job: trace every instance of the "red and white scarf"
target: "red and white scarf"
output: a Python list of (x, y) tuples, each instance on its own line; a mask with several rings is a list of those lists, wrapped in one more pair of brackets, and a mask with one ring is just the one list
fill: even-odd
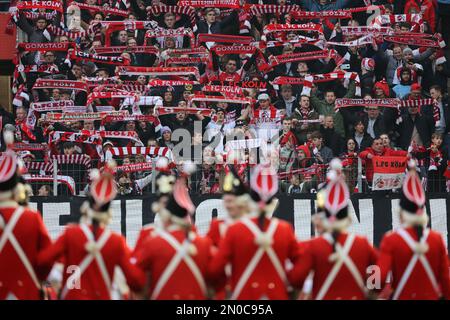
[(88, 10), (95, 13), (97, 12), (101, 12), (106, 15), (119, 16), (126, 17), (129, 15), (129, 11), (125, 10), (122, 10), (114, 8), (102, 6), (92, 5), (87, 4), (78, 2), (72, 2), (71, 5), (75, 5), (79, 7), (80, 9), (84, 10)]
[(253, 42), (253, 38), (249, 36), (226, 35), (224, 34), (215, 34), (199, 33), (197, 39), (197, 45), (200, 45), (202, 43), (208, 42), (229, 43), (247, 45), (251, 44)]
[(21, 50), (29, 52), (40, 51), (60, 51), (64, 52), (69, 50), (71, 48), (75, 48), (76, 46), (75, 42), (61, 43), (48, 42), (46, 43), (18, 43), (17, 47), (20, 51)]
[(306, 76), (303, 82), (303, 86), (302, 95), (306, 95), (309, 96), (312, 88), (312, 84), (315, 82), (326, 82), (331, 81), (339, 79), (355, 80), (356, 90), (355, 94), (360, 97), (361, 93), (361, 90), (359, 77), (358, 73), (352, 72), (337, 71), (332, 73), (322, 74), (311, 76), (313, 75)]
[(154, 46), (134, 46), (130, 47), (126, 46), (114, 46), (112, 47), (98, 47), (94, 49), (95, 53), (98, 54), (120, 54), (124, 52), (125, 51), (131, 53), (143, 53), (150, 54), (159, 55), (159, 49)]
[(166, 80), (154, 79), (150, 79), (148, 83), (148, 86), (151, 87), (156, 87), (175, 86), (179, 86), (194, 85), (198, 85), (199, 83), (198, 81), (182, 80)]
[(236, 9), (240, 8), (240, 1), (238, 0), (179, 0), (178, 2), (178, 6), (183, 7), (204, 8), (210, 7), (217, 8), (232, 8)]
[(121, 110), (123, 111), (103, 112), (97, 112), (75, 113), (50, 113), (46, 114), (46, 121), (50, 122), (85, 121), (94, 121), (101, 120), (108, 116), (127, 116), (129, 115), (128, 111)]
[(184, 76), (193, 75), (196, 79), (200, 78), (199, 72), (197, 67), (141, 67), (127, 66), (125, 67), (119, 67), (117, 74), (121, 76), (143, 75), (160, 76)]
[(64, 10), (62, 2), (53, 0), (51, 1), (43, 1), (33, 0), (31, 1), (19, 1), (17, 4), (17, 10), (25, 10), (42, 9), (56, 11), (63, 13)]
[(266, 35), (270, 33), (279, 32), (303, 31), (316, 32), (323, 34), (323, 29), (322, 25), (318, 24), (310, 23), (306, 23), (308, 24), (269, 24), (264, 27), (263, 31), (264, 35)]
[[(53, 183), (54, 179), (53, 175), (46, 176), (42, 175), (33, 175), (25, 174), (27, 175), (23, 175), (24, 180), (30, 183), (37, 182), (44, 182)], [(59, 184), (63, 184), (67, 186), (72, 195), (74, 195), (76, 189), (75, 184), (75, 180), (71, 177), (69, 176), (57, 175), (56, 180)]]
[(81, 81), (67, 80), (54, 80), (48, 79), (38, 78), (33, 86), (33, 89), (55, 89), (53, 88), (62, 89), (68, 89), (82, 91), (88, 92), (88, 87), (86, 83)]
[(76, 143), (83, 143), (101, 146), (102, 144), (102, 138), (98, 135), (94, 135), (84, 132), (72, 132), (56, 131), (52, 131), (49, 135), (49, 145), (54, 144), (63, 141), (68, 141)]
[(95, 99), (120, 99), (131, 98), (136, 100), (137, 95), (133, 92), (129, 92), (122, 90), (116, 90), (118, 91), (100, 92), (96, 91), (89, 94), (88, 97), (87, 101), (87, 105), (91, 104)]
[(160, 62), (165, 64), (165, 66), (171, 66), (172, 64), (181, 65), (194, 65), (205, 64), (209, 62), (211, 58), (207, 57), (173, 57), (169, 58), (163, 62)]
[(341, 59), (335, 50), (321, 50), (319, 51), (302, 52), (296, 53), (284, 54), (276, 56), (271, 56), (269, 59), (269, 63), (272, 68), (278, 65), (290, 62), (307, 61), (322, 59), (331, 58), (337, 62)]
[(248, 104), (252, 105), (254, 103), (254, 99), (245, 97), (223, 96), (212, 96), (199, 93), (191, 95), (188, 98), (188, 106), (192, 105), (192, 103), (196, 101), (203, 102), (223, 102), (241, 104)]
[(171, 114), (175, 114), (179, 112), (184, 112), (188, 114), (194, 115), (199, 113), (206, 117), (211, 117), (213, 110), (209, 108), (199, 108), (179, 107), (157, 107), (156, 109), (155, 107), (155, 112), (158, 116)]
[(245, 4), (243, 9), (250, 12), (254, 15), (263, 14), (284, 14), (289, 13), (300, 10), (300, 6), (293, 4), (295, 5), (282, 5), (262, 4)]
[(146, 162), (144, 163), (137, 163), (119, 166), (115, 167), (113, 171), (115, 173), (117, 173), (119, 171), (127, 173), (138, 172), (143, 172), (152, 171), (152, 162)]
[(243, 95), (243, 91), (241, 87), (235, 86), (230, 86), (212, 85), (205, 85), (202, 89), (202, 91), (207, 92), (215, 92), (224, 93), (228, 95), (232, 95), (241, 96)]
[(105, 156), (108, 160), (111, 156), (117, 156), (122, 157), (130, 155), (140, 155), (159, 156), (163, 156), (169, 158), (169, 161), (173, 159), (172, 155), (172, 151), (167, 147), (114, 147), (109, 149), (105, 152)]

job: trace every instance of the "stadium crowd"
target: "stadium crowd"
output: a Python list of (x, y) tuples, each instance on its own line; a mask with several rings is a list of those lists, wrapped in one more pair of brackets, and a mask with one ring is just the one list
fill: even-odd
[[(447, 79), (450, 73), (446, 53), (449, 32), (450, 2), (444, 0), (362, 1), (294, 0), (290, 1), (188, 0), (175, 1), (80, 0), (76, 1), (12, 1), (10, 28), (14, 23), (25, 35), (18, 44), (13, 86), (13, 115), (1, 107), (2, 131), (10, 130), (15, 132), (15, 149), (25, 162), (28, 173), (25, 178), (34, 185), (34, 195), (51, 195), (54, 165), (57, 164), (57, 178), (73, 194), (84, 193), (88, 182), (88, 168), (101, 168), (111, 157), (117, 160), (116, 178), (121, 194), (140, 194), (151, 189), (156, 158), (167, 157), (175, 174), (184, 160), (195, 160), (199, 169), (191, 179), (190, 188), (197, 193), (220, 193), (226, 162), (236, 163), (242, 177), (253, 164), (270, 161), (277, 165), (282, 190), (291, 194), (315, 191), (323, 180), (330, 160), (335, 157), (342, 158), (350, 191), (354, 192), (358, 178), (358, 158), (363, 162), (363, 192), (372, 190), (374, 156), (392, 156), (418, 159), (423, 181), (427, 181), (427, 192), (446, 192), (447, 156), (450, 149), (450, 110), (447, 94)], [(181, 140), (184, 149), (176, 148)]]

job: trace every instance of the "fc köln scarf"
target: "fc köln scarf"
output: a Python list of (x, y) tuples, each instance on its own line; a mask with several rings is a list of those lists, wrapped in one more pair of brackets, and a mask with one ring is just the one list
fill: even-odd
[(210, 61), (209, 57), (173, 57), (169, 58), (164, 62), (166, 66), (171, 66), (172, 64), (181, 65), (194, 65), (205, 64), (209, 62)]
[(343, 107), (354, 107), (358, 106), (371, 107), (385, 107), (398, 108), (401, 104), (401, 100), (397, 98), (374, 99), (356, 99), (338, 98), (335, 102), (335, 108), (336, 110)]
[(149, 88), (150, 87), (156, 87), (175, 86), (189, 86), (198, 85), (199, 83), (198, 81), (182, 80), (166, 80), (154, 79), (150, 79), (148, 83)]
[(128, 98), (132, 98), (136, 99), (137, 95), (133, 92), (128, 92), (121, 90), (120, 91), (100, 92), (96, 91), (89, 94), (88, 97), (87, 101), (87, 105), (91, 104), (95, 99), (114, 99), (118, 98), (121, 99)]
[[(35, 175), (25, 174), (27, 175), (23, 175), (24, 180), (31, 183), (34, 182), (44, 182), (53, 183), (55, 179), (53, 175)], [(74, 195), (76, 190), (75, 181), (72, 177), (69, 176), (57, 175), (56, 180), (59, 184), (63, 184), (67, 186), (72, 195)]]
[(93, 131), (85, 130), (81, 130), (79, 133), (90, 136), (99, 136), (104, 139), (105, 138), (106, 138), (129, 139), (141, 146), (143, 146), (143, 144), (139, 138), (138, 134), (134, 131), (115, 131), (97, 130)]
[(51, 89), (55, 88), (60, 89), (68, 89), (82, 91), (88, 92), (88, 87), (86, 83), (81, 81), (65, 80), (58, 80), (44, 79), (40, 78), (38, 79), (37, 79), (32, 89)]
[(294, 11), (290, 13), (292, 17), (292, 18), (301, 20), (312, 19), (351, 19), (352, 17), (352, 12), (349, 10), (328, 10), (324, 11), (320, 11), (316, 12), (312, 11)]
[(63, 3), (60, 1), (41, 1), (34, 0), (30, 1), (21, 1), (17, 3), (17, 9), (20, 10), (27, 10), (40, 9), (56, 11), (63, 13), (64, 9), (63, 7)]
[(208, 108), (198, 108), (178, 107), (157, 107), (156, 109), (155, 107), (155, 112), (158, 116), (171, 114), (175, 114), (179, 112), (184, 112), (188, 114), (194, 115), (199, 113), (204, 116), (207, 117), (211, 117), (213, 110)]
[(130, 65), (130, 59), (119, 56), (107, 56), (95, 55), (76, 50), (73, 50), (69, 52), (68, 57), (70, 60), (79, 61), (90, 61), (99, 64), (106, 64), (113, 65), (124, 66)]
[(323, 34), (323, 30), (322, 25), (318, 24), (310, 23), (306, 23), (308, 24), (269, 24), (265, 26), (263, 30), (265, 36), (266, 34), (277, 32), (283, 32), (300, 31), (317, 32), (321, 34)]
[(278, 65), (290, 62), (307, 61), (322, 59), (331, 58), (338, 61), (341, 59), (335, 50), (321, 50), (317, 51), (305, 52), (286, 54), (275, 56), (271, 56), (269, 59), (269, 64), (272, 68)]
[(202, 91), (207, 92), (215, 92), (224, 93), (228, 95), (233, 95), (240, 96), (244, 95), (241, 87), (233, 86), (210, 85), (205, 85), (202, 89)]
[(88, 133), (76, 132), (53, 131), (49, 134), (49, 144), (55, 144), (53, 143), (68, 141), (76, 143), (85, 143), (95, 145), (102, 145), (102, 138), (98, 135), (93, 135)]

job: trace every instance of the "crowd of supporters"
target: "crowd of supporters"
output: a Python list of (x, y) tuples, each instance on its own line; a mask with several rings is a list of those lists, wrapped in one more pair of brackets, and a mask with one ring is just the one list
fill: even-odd
[[(373, 156), (412, 157), (418, 159), (422, 177), (429, 192), (446, 192), (447, 161), (450, 147), (450, 109), (447, 94), (447, 80), (450, 73), (446, 52), (449, 32), (450, 2), (443, 0), (364, 1), (292, 0), (241, 1), (237, 0), (135, 0), (79, 0), (75, 1), (12, 1), (10, 27), (16, 24), (19, 32), (13, 87), (13, 114), (1, 108), (2, 130), (14, 130), (16, 142), (14, 147), (23, 160), (28, 173), (25, 177), (33, 184), (35, 195), (52, 195), (51, 182), (57, 178), (61, 192), (83, 193), (89, 179), (89, 169), (102, 166), (110, 157), (118, 161), (116, 178), (121, 194), (139, 194), (151, 190), (157, 159), (164, 156), (174, 174), (185, 159), (195, 160), (200, 170), (191, 178), (191, 190), (201, 193), (219, 193), (227, 161), (238, 165), (240, 175), (246, 176), (253, 164), (269, 161), (277, 165), (282, 184), (282, 190), (291, 194), (313, 192), (323, 180), (330, 160), (338, 156), (344, 161), (346, 176), (351, 190), (356, 189), (358, 180), (363, 174), (363, 192), (370, 191), (373, 183)], [(357, 171), (359, 158), (362, 162), (363, 173)]]

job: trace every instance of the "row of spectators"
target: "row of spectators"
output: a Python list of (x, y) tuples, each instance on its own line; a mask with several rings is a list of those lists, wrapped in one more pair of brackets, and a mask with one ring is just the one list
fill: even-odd
[[(429, 193), (446, 191), (447, 160), (450, 149), (450, 109), (447, 95), (448, 63), (446, 59), (450, 9), (450, 2), (428, 0), (388, 1), (267, 0), (261, 1), (181, 1), (78, 0), (74, 1), (53, 1), (50, 7), (41, 2), (13, 2), (11, 6), (12, 22), (26, 34), (27, 43), (19, 43), (13, 87), (14, 98), (12, 114), (0, 107), (3, 130), (15, 130), (17, 149), (27, 163), (30, 181), (35, 182), (35, 194), (52, 193), (45, 185), (54, 168), (45, 165), (56, 161), (61, 183), (71, 185), (71, 192), (82, 193), (89, 178), (86, 169), (100, 167), (109, 158), (114, 157), (119, 165), (117, 179), (122, 194), (139, 194), (152, 189), (154, 167), (141, 165), (155, 162), (162, 156), (169, 158), (169, 168), (176, 173), (176, 166), (188, 159), (196, 161), (200, 170), (192, 178), (191, 189), (197, 193), (219, 193), (226, 161), (240, 162), (242, 175), (248, 173), (252, 163), (270, 161), (278, 166), (283, 183), (283, 190), (290, 193), (313, 192), (324, 179), (327, 165), (334, 156), (344, 159), (346, 176), (352, 191), (358, 179), (358, 158), (365, 168), (363, 191), (370, 191), (373, 181), (372, 156), (405, 156), (418, 159)], [(180, 153), (176, 145), (181, 141), (188, 145)], [(376, 5), (373, 15), (367, 5)]]

